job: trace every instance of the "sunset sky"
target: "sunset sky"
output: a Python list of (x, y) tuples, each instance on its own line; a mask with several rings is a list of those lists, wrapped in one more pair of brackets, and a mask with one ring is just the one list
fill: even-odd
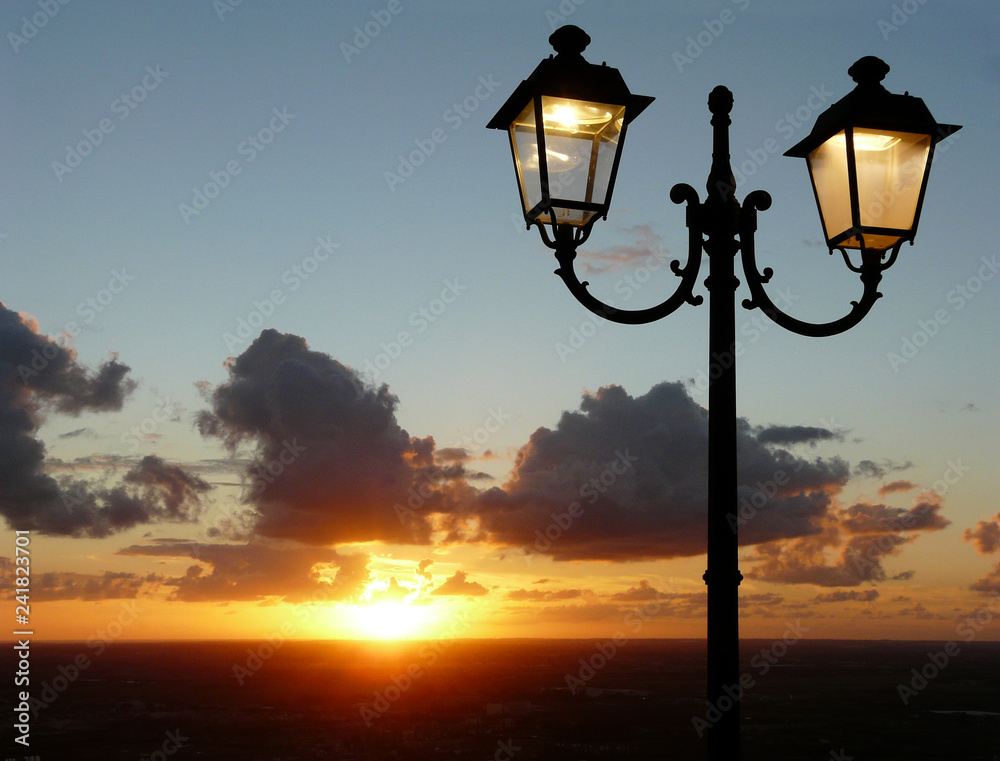
[[(827, 254), (804, 162), (780, 155), (811, 130), (816, 115), (854, 88), (846, 69), (865, 54), (889, 63), (886, 88), (922, 97), (937, 120), (965, 127), (937, 149), (918, 234), (881, 281), (883, 297), (859, 327), (831, 339), (801, 338), (739, 308), (740, 479), (749, 510), (741, 531), (742, 633), (766, 638), (801, 620), (810, 637), (944, 639), (1000, 596), (1000, 470), (997, 465), (1000, 286), (995, 208), (1000, 76), (1000, 7), (991, 2), (693, 2), (380, 0), (370, 3), (198, 1), (61, 5), (50, 19), (36, 0), (11, 0), (2, 14), (0, 260), (0, 502), (4, 592), (12, 597), (14, 528), (31, 529), (32, 627), (41, 639), (136, 638), (295, 638), (703, 636), (708, 308), (688, 306), (657, 324), (632, 328), (599, 321), (567, 294), (537, 233), (523, 229), (506, 137), (484, 125), (550, 48), (546, 38), (565, 22), (590, 32), (587, 60), (618, 67), (632, 91), (657, 98), (630, 127), (609, 218), (597, 223), (578, 264), (595, 291), (622, 308), (655, 305), (677, 286), (666, 264), (686, 253), (685, 211), (667, 198), (675, 182), (703, 188), (711, 160), (707, 93), (720, 83), (734, 91), (732, 150), (740, 196), (763, 187), (775, 201), (759, 218), (758, 261), (776, 270), (770, 291), (798, 317), (822, 321), (842, 315), (861, 291), (857, 276)], [(995, 624), (976, 636), (997, 639)]]

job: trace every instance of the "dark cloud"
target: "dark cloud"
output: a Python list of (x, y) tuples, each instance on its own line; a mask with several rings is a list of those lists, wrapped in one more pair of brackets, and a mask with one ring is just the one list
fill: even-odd
[(861, 477), (884, 478), (887, 474), (906, 470), (911, 468), (914, 465), (908, 461), (901, 464), (895, 463), (888, 459), (884, 460), (882, 464), (878, 464), (871, 460), (866, 459), (860, 461), (854, 470), (853, 475)]
[[(539, 427), (517, 452), (513, 471), (504, 485), (480, 490), (470, 484), (481, 475), (465, 469), (469, 452), (458, 447), (437, 449), (433, 439), (410, 436), (396, 421), (397, 400), (386, 386), (368, 386), (354, 370), (309, 347), (302, 338), (266, 329), (243, 354), (228, 361), (229, 380), (214, 389), (202, 388), (212, 407), (198, 416), (202, 434), (222, 440), (234, 457), (245, 456), (248, 487), (243, 498), (251, 507), (250, 536), (318, 544), (376, 541), (428, 545), (439, 528), (445, 544), (479, 542), (522, 549), (558, 560), (626, 561), (702, 555), (705, 551), (707, 474), (707, 411), (696, 403), (681, 383), (659, 383), (643, 395), (632, 397), (617, 385), (584, 395), (578, 410), (563, 412), (555, 428)], [(827, 531), (834, 509), (833, 499), (850, 478), (850, 468), (841, 458), (801, 458), (779, 445), (813, 442), (838, 436), (826, 429), (795, 426), (753, 427), (743, 418), (738, 421), (740, 537), (743, 546), (814, 537)], [(931, 505), (928, 514), (914, 517), (931, 528), (946, 524)], [(876, 506), (882, 513), (869, 520), (904, 519), (907, 512)], [(858, 533), (863, 516), (856, 516), (838, 532)], [(835, 573), (825, 583), (840, 583), (849, 575)], [(879, 579), (884, 573), (880, 566), (868, 575)], [(792, 571), (774, 567), (780, 577)]]
[(871, 602), (879, 597), (879, 590), (871, 589), (866, 591), (850, 590), (840, 590), (830, 593), (822, 593), (813, 598), (813, 602), (823, 603), (842, 602), (848, 601)]
[(818, 442), (831, 440), (842, 441), (843, 435), (825, 428), (805, 426), (789, 426), (773, 425), (760, 428), (757, 431), (756, 436), (758, 443), (787, 446), (801, 444), (808, 444), (814, 447)]
[[(60, 471), (76, 471), (75, 467), (61, 468), (59, 463), (46, 461), (45, 446), (36, 435), (46, 412), (74, 415), (84, 412), (120, 411), (125, 397), (137, 386), (128, 376), (129, 368), (113, 357), (93, 372), (78, 364), (75, 351), (38, 332), (37, 323), (0, 305), (0, 512), (12, 528), (43, 534), (100, 537), (141, 524), (163, 520), (194, 520), (207, 483), (188, 477), (176, 466), (169, 466), (157, 458), (147, 458), (137, 464), (129, 461), (124, 481), (116, 485), (97, 484), (69, 475), (54, 476)], [(80, 428), (66, 436), (82, 435), (90, 429)]]
[(343, 542), (380, 541), (402, 544), (429, 544), (432, 526), (428, 516), (437, 511), (448, 511), (455, 498), (472, 489), (464, 482), (468, 475), (460, 461), (443, 466), (436, 465), (434, 439), (410, 437), (397, 423), (395, 412), (398, 401), (384, 384), (377, 388), (366, 385), (356, 371), (309, 347), (303, 338), (266, 329), (243, 354), (227, 362), (229, 380), (207, 393), (213, 407), (197, 417), (202, 435), (220, 438), (233, 453), (250, 448), (249, 487), (244, 499), (255, 508), (255, 531), (258, 536), (292, 539), (316, 545)]
[(449, 447), (436, 450), (435, 457), (438, 462), (465, 462), (471, 459), (471, 455), (465, 448), (459, 447)]
[(244, 544), (207, 544), (192, 542), (176, 542), (131, 546), (119, 551), (119, 555), (182, 558), (191, 558), (196, 564), (190, 565), (182, 576), (163, 578), (162, 585), (174, 588), (169, 599), (189, 602), (244, 601), (260, 601), (270, 598), (283, 598), (285, 602), (298, 603), (312, 600), (341, 601), (355, 601), (364, 592), (371, 578), (368, 566), (371, 557), (366, 554), (341, 555), (333, 549), (296, 546), (282, 546), (259, 542)]
[[(915, 540), (917, 532), (940, 530), (951, 523), (939, 514), (940, 503), (924, 501), (909, 509), (888, 507), (881, 504), (858, 503), (848, 508), (831, 511), (824, 519), (823, 531), (815, 535), (789, 541), (779, 541), (758, 545), (749, 559), (752, 564), (746, 574), (749, 578), (772, 582), (795, 584), (805, 583), (829, 587), (845, 586), (852, 587), (868, 582), (879, 582), (890, 578), (883, 565), (884, 558), (898, 554), (903, 546)], [(896, 579), (911, 578), (912, 571), (890, 577)]]
[[(496, 543), (525, 547), (558, 560), (594, 559), (622, 561), (699, 555), (705, 552), (707, 473), (707, 412), (690, 397), (681, 383), (661, 383), (642, 396), (631, 397), (619, 386), (607, 386), (583, 397), (579, 411), (563, 413), (555, 429), (538, 428), (518, 453), (512, 475), (504, 485), (483, 492), (454, 521), (473, 518), (477, 532)], [(831, 496), (839, 491), (848, 478), (848, 465), (838, 458), (808, 460), (758, 442), (747, 421), (741, 420), (738, 434), (740, 495), (754, 517), (741, 528), (741, 542), (751, 544), (776, 538), (808, 535), (819, 530), (818, 520), (829, 510)], [(454, 536), (468, 538), (458, 527)]]
[(188, 473), (179, 466), (169, 464), (155, 455), (148, 455), (143, 458), (138, 465), (126, 473), (122, 481), (127, 485), (133, 486), (140, 491), (147, 505), (160, 505), (155, 517), (159, 519), (187, 521), (196, 519), (201, 506), (201, 495), (211, 490), (209, 484), (199, 477)]
[[(989, 520), (979, 521), (974, 529), (965, 529), (962, 536), (965, 541), (972, 542), (977, 552), (985, 555), (1000, 552), (1000, 511)], [(994, 568), (985, 576), (971, 584), (970, 589), (987, 594), (993, 594), (1000, 593), (1000, 559)]]
[(838, 511), (841, 526), (846, 532), (854, 534), (881, 533), (888, 531), (904, 531), (937, 530), (947, 527), (951, 522), (939, 514), (941, 506), (938, 502), (923, 501), (908, 509), (890, 507), (883, 504), (858, 503), (844, 510)]
[[(30, 594), (32, 602), (42, 602), (62, 600), (74, 600), (95, 601), (111, 599), (135, 599), (145, 584), (154, 588), (163, 580), (160, 576), (153, 574), (143, 576), (133, 573), (108, 571), (102, 574), (89, 574), (65, 572), (33, 573)], [(5, 591), (5, 599), (13, 599), (19, 589), (14, 582), (14, 563), (7, 558), (2, 558), (0, 565), (0, 585)]]
[(432, 590), (431, 594), (445, 596), (480, 596), (488, 594), (488, 590), (482, 585), (477, 582), (468, 582), (466, 572), (458, 570), (440, 586)]
[(60, 439), (65, 439), (74, 438), (82, 436), (88, 438), (95, 438), (99, 435), (94, 430), (88, 427), (84, 427), (58, 435)]
[(35, 417), (44, 406), (73, 416), (85, 411), (120, 411), (125, 398), (138, 384), (126, 377), (130, 369), (113, 357), (92, 372), (77, 363), (75, 351), (40, 333), (35, 319), (13, 312), (0, 303), (0, 381), (3, 385), (2, 406), (0, 413), (4, 423), (24, 422), (24, 413), (37, 423)]

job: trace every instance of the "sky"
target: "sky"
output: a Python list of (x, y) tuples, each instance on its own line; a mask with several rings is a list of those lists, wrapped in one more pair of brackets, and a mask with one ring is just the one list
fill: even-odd
[(206, 0), (87, 4), (11, 0), (2, 11), (0, 250), (0, 508), (5, 604), (13, 608), (15, 528), (30, 531), (32, 625), (38, 639), (107, 639), (490, 637), (703, 637), (708, 306), (688, 306), (651, 326), (619, 326), (592, 316), (566, 292), (537, 233), (523, 228), (506, 137), (484, 126), (516, 86), (551, 51), (546, 38), (566, 22), (590, 32), (587, 60), (618, 67), (632, 91), (656, 99), (630, 127), (609, 216), (597, 224), (577, 263), (597, 294), (621, 307), (652, 306), (670, 295), (678, 283), (666, 264), (687, 254), (683, 210), (667, 197), (675, 182), (704, 188), (712, 147), (706, 96), (719, 83), (735, 93), (731, 142), (738, 197), (765, 188), (775, 201), (759, 218), (757, 261), (776, 270), (770, 292), (800, 318), (825, 321), (844, 314), (862, 291), (856, 276), (826, 250), (804, 162), (779, 155), (808, 134), (816, 115), (853, 88), (846, 69), (865, 54), (887, 61), (886, 88), (922, 97), (937, 120), (964, 126), (937, 150), (916, 241), (885, 274), (876, 308), (851, 332), (826, 339), (803, 338), (737, 309), (743, 636), (772, 638), (796, 621), (816, 638), (997, 639), (992, 611), (1000, 610), (1000, 477), (996, 466), (998, 270), (994, 215), (1000, 10), (991, 2), (604, 2), (600, 0), (498, 3), (397, 0), (351, 3)]

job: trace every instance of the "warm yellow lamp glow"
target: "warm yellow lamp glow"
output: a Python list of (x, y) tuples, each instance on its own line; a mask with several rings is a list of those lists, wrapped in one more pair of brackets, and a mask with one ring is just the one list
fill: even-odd
[[(900, 138), (894, 135), (857, 129), (854, 134), (854, 147), (856, 151), (880, 151), (885, 150), (894, 146), (900, 142)], [(839, 146), (846, 145), (846, 137), (844, 132), (840, 132), (829, 139)]]
[(807, 155), (827, 238), (846, 248), (865, 248), (883, 250), (911, 237), (931, 148), (931, 136), (926, 134), (852, 128), (853, 152), (845, 129), (832, 136)]
[[(602, 204), (606, 202), (619, 139), (624, 123), (625, 107), (565, 98), (542, 96), (537, 111), (535, 99), (529, 102), (509, 127), (524, 210), (529, 213), (542, 202), (545, 188), (549, 196), (580, 204)], [(557, 222), (578, 225), (584, 224), (594, 216), (594, 211), (553, 204)], [(545, 141), (544, 178), (539, 151), (540, 137)], [(542, 131), (536, 130), (538, 110), (541, 114)], [(543, 190), (544, 179), (549, 182)]]

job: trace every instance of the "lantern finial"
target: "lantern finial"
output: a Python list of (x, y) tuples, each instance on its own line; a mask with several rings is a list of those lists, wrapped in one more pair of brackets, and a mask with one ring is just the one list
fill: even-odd
[(848, 73), (857, 84), (863, 86), (880, 86), (881, 81), (885, 78), (890, 69), (889, 65), (880, 59), (874, 56), (865, 56), (857, 61), (849, 68)]
[(579, 56), (591, 42), (591, 37), (582, 29), (574, 25), (566, 25), (558, 29), (549, 36), (549, 44), (556, 50), (557, 54), (565, 54), (569, 56)]

